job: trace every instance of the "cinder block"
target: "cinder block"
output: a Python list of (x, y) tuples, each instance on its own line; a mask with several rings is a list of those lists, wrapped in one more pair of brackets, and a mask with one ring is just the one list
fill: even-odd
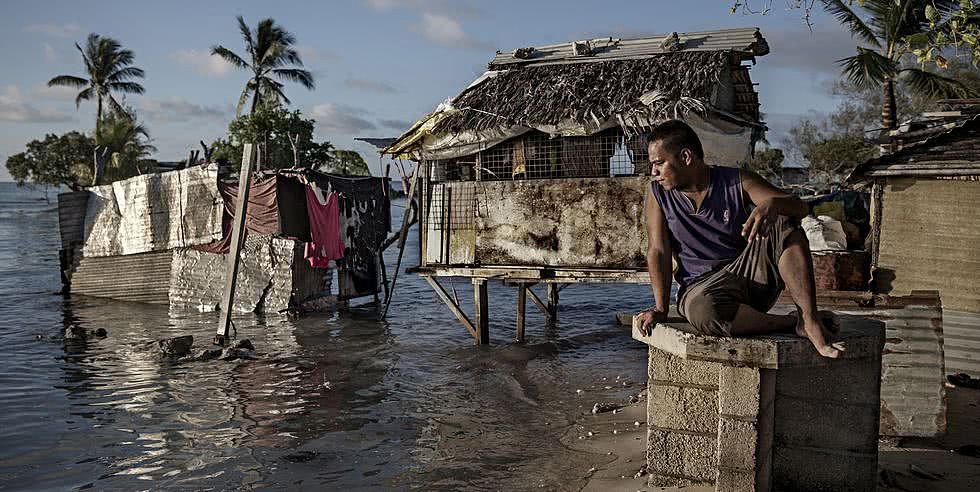
[(715, 492), (750, 492), (756, 490), (755, 477), (755, 473), (751, 471), (738, 470), (720, 467), (718, 471), (715, 487)]
[(721, 364), (714, 362), (706, 362), (681, 358), (651, 347), (649, 351), (648, 376), (650, 381), (662, 381), (680, 384), (698, 385), (704, 387), (717, 387), (718, 381), (718, 375)]
[(728, 419), (720, 416), (718, 423), (717, 445), (718, 449), (717, 462), (719, 466), (723, 466), (740, 469), (754, 473), (756, 466), (756, 455), (758, 436), (757, 428), (755, 423)]
[(855, 452), (872, 452), (877, 449), (878, 441), (879, 412), (877, 406), (841, 405), (833, 401), (811, 400), (782, 397), (775, 408), (774, 425), (774, 445), (778, 447), (808, 447)]
[(719, 369), (718, 414), (727, 415), (756, 419), (760, 408), (760, 372), (759, 368), (726, 366)]
[(802, 399), (839, 401), (845, 404), (879, 405), (880, 375), (880, 356), (875, 360), (840, 360), (831, 365), (819, 367), (803, 367), (779, 369), (776, 385), (777, 399), (786, 396)]
[(773, 490), (840, 491), (871, 491), (876, 489), (877, 481), (877, 453), (869, 455), (865, 454), (834, 452), (822, 452), (811, 450), (779, 448), (774, 450)]
[(648, 385), (648, 419), (651, 425), (664, 429), (671, 429), (712, 434), (717, 431), (718, 421), (717, 391), (707, 390), (697, 388), (659, 385)]
[(716, 474), (716, 450), (717, 438), (713, 435), (707, 436), (676, 433), (651, 428), (648, 432), (647, 458), (649, 471), (654, 474), (689, 479), (693, 481), (713, 482)]

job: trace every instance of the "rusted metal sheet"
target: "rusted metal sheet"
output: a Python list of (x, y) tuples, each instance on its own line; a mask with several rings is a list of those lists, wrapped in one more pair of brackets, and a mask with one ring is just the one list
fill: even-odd
[[(649, 183), (649, 177), (620, 177), (616, 178), (574, 178), (518, 181), (485, 181), (472, 183), (475, 191), (475, 232), (474, 265), (538, 266), (637, 269), (645, 266), (646, 235), (642, 217), (644, 194)], [(427, 248), (427, 264), (433, 264), (435, 258), (444, 259), (444, 231), (436, 230), (431, 222), (436, 219), (430, 210), (430, 218)]]
[(966, 373), (974, 377), (980, 377), (980, 314), (968, 312), (944, 310), (944, 339), (946, 359), (946, 374)]
[[(880, 434), (891, 436), (911, 436), (932, 437), (942, 435), (946, 429), (946, 404), (944, 362), (944, 327), (943, 312), (938, 295), (933, 292), (900, 297), (860, 295), (821, 296), (820, 308), (832, 309), (836, 313), (873, 318), (885, 322), (886, 337), (882, 359), (881, 408)], [(789, 312), (793, 310), (792, 306), (781, 306), (782, 311)], [(874, 306), (860, 307), (856, 303), (868, 303)]]
[(61, 238), (62, 249), (69, 249), (83, 242), (85, 238), (84, 233), (84, 228), (86, 212), (90, 193), (86, 191), (72, 192), (62, 193), (58, 195), (58, 205), (59, 227)]
[(866, 289), (868, 278), (868, 254), (863, 251), (830, 251), (826, 252), (813, 252), (812, 256), (815, 284), (818, 291), (849, 291)]
[[(303, 301), (319, 292), (314, 273), (302, 256), (302, 243), (294, 241), (255, 234), (250, 234), (246, 238), (241, 257), (241, 262), (235, 296), (234, 310), (240, 312), (276, 312)], [(208, 253), (186, 248), (174, 251), (172, 276), (168, 280), (170, 287), (169, 295), (171, 307), (212, 311), (220, 305), (221, 290), (227, 265), (227, 255)], [(329, 274), (329, 270), (319, 270), (321, 276)], [(295, 274), (298, 270), (302, 275), (298, 280)], [(306, 263), (305, 267), (297, 263)]]
[(105, 257), (84, 257), (78, 260), (78, 266), (71, 278), (71, 293), (129, 301), (159, 304), (168, 304), (168, 288), (171, 275), (172, 251), (163, 251), (121, 256)]
[(980, 196), (980, 182), (923, 178), (889, 178), (884, 188), (881, 200), (881, 228), (875, 276), (879, 292), (895, 295), (905, 295), (913, 290), (934, 289), (939, 291), (945, 308), (959, 311), (980, 312), (980, 266), (980, 209), (976, 205), (976, 197)]
[(184, 170), (139, 176), (107, 185), (89, 188), (91, 193), (86, 213), (84, 253), (86, 257), (113, 256), (165, 250), (207, 243), (220, 239), (222, 235), (222, 215), (224, 205), (217, 188), (217, 168), (196, 166)]

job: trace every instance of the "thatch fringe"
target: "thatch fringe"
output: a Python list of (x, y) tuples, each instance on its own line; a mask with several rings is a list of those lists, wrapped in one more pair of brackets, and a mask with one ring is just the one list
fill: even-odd
[[(460, 111), (446, 117), (432, 129), (437, 134), (484, 130), (501, 126), (524, 125), (553, 125), (568, 118), (588, 127), (617, 115), (641, 115), (670, 114), (678, 101), (694, 99), (707, 103), (719, 75), (731, 62), (731, 53), (727, 51), (704, 51), (664, 54), (636, 60), (615, 60), (587, 63), (532, 66), (510, 70), (468, 90), (456, 98), (453, 105)], [(652, 91), (660, 92), (650, 108), (639, 101), (641, 96)]]

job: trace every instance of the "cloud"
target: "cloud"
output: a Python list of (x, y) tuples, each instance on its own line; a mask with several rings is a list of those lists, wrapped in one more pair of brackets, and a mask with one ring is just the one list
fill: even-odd
[(82, 89), (63, 86), (56, 86), (38, 85), (30, 90), (30, 93), (34, 96), (42, 98), (46, 100), (63, 101), (74, 103), (77, 95)]
[(83, 32), (81, 27), (76, 21), (63, 24), (53, 24), (49, 23), (41, 24), (35, 24), (29, 25), (24, 28), (25, 31), (55, 37), (73, 37)]
[(382, 119), (378, 121), (382, 126), (387, 128), (394, 129), (402, 131), (406, 130), (412, 125), (411, 121), (404, 120), (390, 119)]
[(340, 60), (342, 57), (333, 51), (321, 48), (314, 48), (306, 46), (296, 46), (295, 48), (305, 65), (310, 63), (323, 60), (328, 61), (333, 61)]
[(42, 108), (40, 109), (22, 100), (20, 92), (16, 86), (11, 85), (6, 87), (0, 97), (0, 121), (14, 122), (19, 123), (43, 123), (66, 122), (73, 120), (73, 115), (66, 113)]
[(429, 41), (445, 46), (478, 49), (490, 49), (489, 44), (473, 39), (467, 35), (458, 21), (446, 14), (425, 12), (418, 24), (413, 25), (413, 29)]
[(439, 12), (471, 18), (478, 18), (483, 12), (478, 6), (470, 2), (461, 2), (457, 0), (366, 0), (365, 3), (374, 10), (382, 11), (386, 11), (398, 9), (406, 9), (429, 12)]
[(363, 117), (368, 111), (358, 108), (330, 103), (315, 105), (309, 115), (316, 120), (316, 125), (321, 132), (332, 134), (352, 135), (369, 130), (375, 130), (377, 126)]
[(58, 56), (56, 51), (52, 45), (48, 42), (44, 42), (43, 45), (45, 61), (49, 63), (54, 63), (58, 61)]
[(350, 88), (381, 94), (392, 94), (398, 91), (392, 86), (386, 83), (377, 81), (351, 78), (345, 79), (345, 85)]
[(225, 75), (236, 68), (217, 55), (211, 55), (209, 50), (198, 50), (190, 49), (188, 50), (181, 50), (171, 54), (171, 58), (181, 64), (189, 66), (198, 73), (209, 76), (220, 77)]
[(856, 54), (856, 47), (859, 43), (840, 27), (826, 25), (815, 26), (813, 32), (800, 28), (769, 30), (764, 33), (771, 51), (760, 61), (770, 68), (785, 68), (803, 72), (833, 76), (837, 78), (841, 72), (836, 60)]
[(224, 120), (230, 118), (234, 113), (233, 106), (199, 105), (178, 97), (162, 99), (142, 98), (137, 105), (138, 113), (144, 116), (146, 120), (158, 122), (184, 122), (197, 119)]

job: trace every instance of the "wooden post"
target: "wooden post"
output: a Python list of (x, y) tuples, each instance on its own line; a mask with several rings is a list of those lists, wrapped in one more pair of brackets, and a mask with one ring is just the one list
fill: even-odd
[(471, 334), (476, 339), (478, 339), (478, 333), (473, 324), (459, 306), (458, 302), (451, 299), (445, 290), (434, 277), (428, 276), (423, 276), (444, 303), (448, 306), (450, 310)]
[(384, 319), (389, 308), (396, 281), (398, 276), (398, 272), (404, 251), (406, 239), (409, 227), (409, 215), (411, 212), (411, 200), (414, 195), (420, 169), (417, 165), (409, 186), (408, 195), (409, 204), (406, 208), (401, 229), (399, 236), (399, 251), (393, 274), (390, 288), (386, 297), (384, 307), (378, 319)]
[(558, 288), (558, 284), (554, 283), (547, 283), (548, 291), (548, 308), (551, 320), (557, 319), (558, 304), (559, 298)]
[(214, 343), (220, 345), (225, 345), (228, 340), (231, 323), (231, 317), (240, 257), (244, 234), (245, 222), (253, 164), (255, 159), (254, 144), (246, 144), (244, 145), (237, 200), (231, 239), (230, 250), (228, 254), (224, 288), (220, 308), (220, 319)]
[(525, 341), (525, 320), (527, 284), (525, 283), (518, 284), (517, 303), (517, 309), (516, 334), (515, 341), (522, 343)]
[(482, 278), (474, 278), (472, 281), (474, 293), (475, 317), (475, 327), (477, 332), (476, 343), (482, 345), (489, 344), (488, 302), (487, 284), (487, 280)]

